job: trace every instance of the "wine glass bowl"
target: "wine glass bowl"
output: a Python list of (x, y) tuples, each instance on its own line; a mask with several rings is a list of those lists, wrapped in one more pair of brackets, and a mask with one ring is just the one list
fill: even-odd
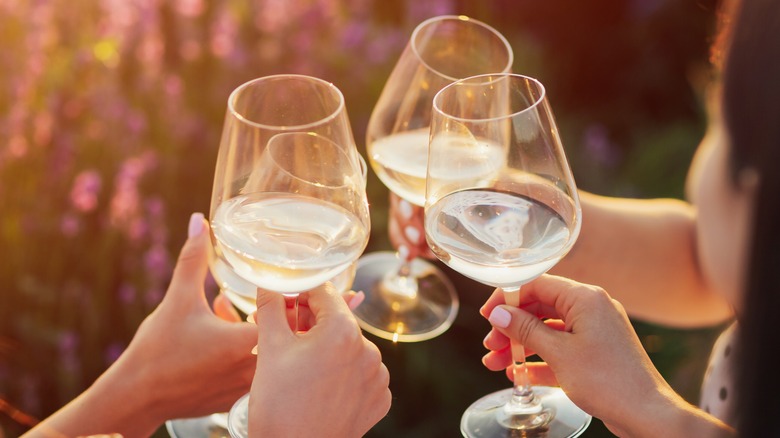
[[(512, 68), (513, 54), (509, 43), (498, 31), (482, 22), (464, 16), (447, 15), (429, 18), (416, 27), (390, 75), (370, 116), (366, 136), (366, 146), (368, 161), (380, 180), (390, 191), (412, 204), (421, 208), (425, 201), (425, 182), (432, 100), (437, 91), (457, 79), (482, 73), (505, 72)], [(363, 329), (377, 336), (395, 341), (414, 342), (430, 339), (446, 331), (454, 321), (459, 308), (459, 299), (452, 283), (437, 266), (421, 258), (410, 259), (401, 247), (397, 253), (381, 252), (365, 255), (359, 263), (354, 287), (365, 292), (366, 300), (354, 313)]]
[(211, 226), (214, 255), (240, 277), (256, 286), (287, 294), (296, 294), (321, 284), (347, 269), (361, 254), (367, 243), (370, 226), (364, 179), (341, 92), (333, 85), (319, 79), (300, 75), (276, 75), (253, 80), (237, 88), (228, 99), (228, 110), (215, 172), (211, 206)]
[(238, 275), (258, 286), (282, 293), (295, 294), (315, 287), (342, 273), (362, 252), (368, 240), (368, 211), (361, 177), (348, 171), (354, 167), (354, 160), (344, 153), (341, 147), (317, 135), (302, 132), (277, 134), (269, 139), (264, 153), (260, 155), (254, 170), (235, 196), (218, 205), (212, 214), (212, 229), (215, 242), (215, 252), (225, 260)]
[[(209, 264), (210, 270), (220, 290), (240, 312), (246, 315), (252, 314), (256, 309), (256, 286), (237, 274), (227, 262), (216, 256), (213, 246), (209, 252)], [(352, 287), (357, 267), (357, 260), (346, 269), (329, 280), (338, 292), (346, 292)], [(363, 182), (363, 187), (365, 190), (367, 179), (367, 163), (362, 156), (358, 155), (359, 164)]]
[[(582, 214), (573, 175), (567, 161), (543, 84), (527, 76), (507, 73), (482, 75), (463, 79), (443, 88), (434, 98), (426, 179), (425, 228), (426, 239), (433, 253), (448, 266), (468, 277), (503, 290), (508, 305), (518, 305), (522, 285), (538, 277), (555, 265), (573, 246), (580, 232)], [(559, 388), (532, 386), (527, 373), (523, 346), (513, 339), (511, 344), (515, 387), (487, 395), (470, 406), (461, 418), (461, 430), (465, 437), (506, 437), (522, 433), (543, 433), (550, 438), (579, 436), (590, 423), (591, 417), (571, 402)]]

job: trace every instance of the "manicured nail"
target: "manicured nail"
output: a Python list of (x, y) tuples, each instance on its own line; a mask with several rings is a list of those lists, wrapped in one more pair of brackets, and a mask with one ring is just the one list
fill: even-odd
[(399, 212), (401, 215), (401, 217), (407, 220), (411, 218), (413, 213), (413, 209), (412, 204), (407, 201), (402, 199), (398, 202)]
[(499, 307), (495, 307), (491, 313), (488, 319), (493, 326), (501, 328), (505, 328), (508, 327), (511, 321), (511, 314), (503, 308)]
[(416, 244), (420, 243), (419, 242), (420, 236), (420, 231), (416, 228), (412, 226), (407, 226), (404, 230), (405, 235), (410, 242)]
[(203, 223), (204, 215), (201, 213), (193, 213), (190, 218), (188, 229), (188, 237), (191, 238), (200, 235), (203, 230)]
[(348, 305), (351, 311), (352, 310), (353, 310), (359, 306), (364, 300), (365, 299), (365, 295), (363, 291), (359, 291), (349, 300)]
[(258, 354), (258, 348), (256, 344), (252, 349), (251, 352), (251, 354), (256, 355)]
[(255, 322), (256, 324), (255, 317), (256, 312), (254, 312), (249, 314), (248, 314), (246, 318), (246, 321), (254, 324)]

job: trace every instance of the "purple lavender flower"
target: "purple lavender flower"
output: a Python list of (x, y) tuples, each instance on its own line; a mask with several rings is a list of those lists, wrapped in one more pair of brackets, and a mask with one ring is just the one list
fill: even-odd
[(585, 129), (583, 135), (583, 144), (586, 151), (595, 162), (608, 167), (612, 167), (618, 164), (620, 158), (618, 148), (610, 141), (608, 129), (600, 124), (592, 124)]
[(147, 273), (147, 277), (154, 281), (164, 281), (171, 272), (171, 266), (170, 257), (166, 248), (160, 244), (154, 244), (146, 253), (144, 257), (144, 265)]
[(63, 331), (59, 336), (57, 345), (60, 355), (65, 356), (74, 355), (80, 344), (78, 334), (72, 331)]
[(158, 287), (152, 287), (147, 290), (145, 296), (145, 302), (148, 307), (152, 308), (159, 304), (162, 299), (164, 295), (164, 290)]
[(96, 170), (86, 170), (78, 174), (75, 179), (70, 194), (71, 204), (75, 210), (84, 213), (91, 212), (97, 207), (98, 201), (98, 197), (102, 184), (102, 180), (99, 174)]
[(350, 22), (342, 29), (341, 36), (341, 45), (345, 50), (356, 49), (367, 39), (368, 31), (368, 26), (362, 22)]
[(104, 352), (104, 362), (106, 366), (108, 366), (115, 362), (125, 350), (125, 345), (115, 341), (109, 344), (106, 348)]
[(134, 302), (136, 298), (136, 290), (134, 286), (127, 283), (123, 283), (117, 291), (117, 295), (119, 302), (126, 305)]
[(81, 228), (81, 222), (78, 217), (70, 213), (65, 213), (67, 214), (63, 215), (60, 221), (60, 230), (62, 234), (66, 237), (74, 237), (80, 232)]

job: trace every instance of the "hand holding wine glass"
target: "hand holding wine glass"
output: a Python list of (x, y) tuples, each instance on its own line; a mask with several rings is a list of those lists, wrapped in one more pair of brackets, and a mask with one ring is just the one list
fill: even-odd
[[(284, 317), (285, 301), (279, 294), (259, 289), (257, 299), (258, 348), (262, 353), (258, 358), (250, 399), (241, 401), (248, 404), (248, 423), (255, 436), (311, 436), (314, 429), (321, 437), (361, 437), (388, 412), (390, 406), (389, 375), (376, 346), (363, 337), (355, 319), (339, 293), (329, 282), (311, 291), (301, 294), (301, 303), (311, 310), (314, 321), (307, 333), (294, 334)], [(296, 360), (279, 361), (285, 356)]]
[[(458, 272), (483, 283), (501, 288), (508, 304), (518, 306), (521, 286), (543, 274), (565, 256), (576, 240), (581, 226), (581, 210), (574, 180), (565, 156), (544, 88), (537, 80), (525, 76), (509, 74), (489, 74), (460, 80), (442, 89), (434, 98), (429, 150), (425, 212), (426, 239), (435, 255)], [(513, 340), (511, 347), (514, 364), (515, 387), (485, 396), (470, 406), (462, 417), (461, 430), (468, 437), (507, 437), (516, 431), (545, 432), (551, 437), (575, 437), (585, 430), (591, 418), (568, 399), (559, 388), (532, 386), (525, 368), (525, 355), (522, 345)]]

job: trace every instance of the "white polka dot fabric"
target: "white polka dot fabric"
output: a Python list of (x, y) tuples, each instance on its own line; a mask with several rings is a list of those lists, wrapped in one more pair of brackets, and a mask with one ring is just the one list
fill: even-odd
[(724, 331), (715, 342), (704, 377), (699, 405), (702, 409), (732, 426), (736, 424), (734, 406), (732, 402), (733, 390), (733, 380), (734, 344), (736, 340), (737, 323), (735, 322)]

